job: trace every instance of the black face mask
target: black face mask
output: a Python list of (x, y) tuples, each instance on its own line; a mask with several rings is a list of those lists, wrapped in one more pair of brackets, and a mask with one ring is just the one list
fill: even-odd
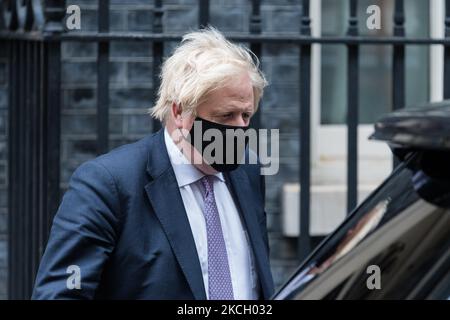
[[(202, 156), (205, 161), (214, 169), (219, 172), (225, 172), (235, 170), (243, 161), (243, 159), (248, 142), (248, 138), (245, 134), (249, 126), (243, 127), (226, 125), (213, 122), (197, 117), (190, 132), (190, 142)], [(214, 134), (206, 135), (204, 134), (210, 129), (215, 129)], [(220, 136), (220, 140), (215, 136)], [(197, 138), (198, 133), (201, 136)], [(243, 138), (237, 138), (238, 135)]]

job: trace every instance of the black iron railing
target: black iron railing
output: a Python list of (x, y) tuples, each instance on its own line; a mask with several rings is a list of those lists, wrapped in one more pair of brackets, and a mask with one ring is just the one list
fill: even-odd
[[(1, 1), (0, 21), (1, 25), (0, 50), (8, 51), (9, 61), (9, 121), (8, 144), (9, 190), (8, 194), (9, 212), (9, 296), (14, 299), (29, 297), (39, 261), (46, 243), (52, 218), (59, 202), (60, 115), (60, 92), (61, 76), (60, 41), (46, 41), (44, 34), (60, 34), (63, 30), (61, 22), (64, 17), (65, 9), (63, 3), (56, 1)], [(33, 37), (28, 40), (16, 38), (13, 34), (29, 34)]]
[[(165, 33), (163, 27), (164, 6), (162, 0), (154, 0), (154, 16), (152, 32), (109, 32), (109, 0), (98, 0), (98, 32), (65, 32), (63, 26), (65, 7), (64, 0), (0, 0), (0, 49), (9, 52), (9, 224), (9, 295), (13, 299), (30, 297), (35, 273), (47, 239), (50, 224), (60, 200), (59, 189), (59, 165), (61, 86), (61, 43), (65, 41), (80, 41), (98, 43), (97, 118), (98, 154), (108, 151), (109, 69), (109, 49), (111, 41), (151, 42), (153, 47), (153, 74), (154, 88), (158, 88), (159, 80), (158, 76), (163, 57), (164, 43), (180, 40), (182, 35)], [(230, 39), (250, 44), (252, 51), (261, 59), (262, 47), (266, 44), (294, 44), (299, 47), (300, 143), (300, 213), (299, 259), (303, 259), (311, 250), (309, 226), (310, 216), (310, 174), (311, 142), (310, 103), (311, 46), (315, 43), (342, 45), (347, 47), (348, 146), (347, 175), (348, 190), (347, 205), (349, 213), (357, 202), (357, 143), (360, 46), (369, 45), (393, 45), (392, 96), (394, 110), (403, 107), (405, 100), (405, 46), (441, 44), (445, 46), (444, 61), (444, 98), (450, 98), (450, 0), (446, 0), (445, 39), (405, 38), (404, 0), (395, 0), (394, 27), (393, 37), (371, 37), (358, 35), (357, 0), (348, 0), (349, 12), (347, 35), (337, 37), (312, 37), (310, 27), (309, 0), (299, 0), (302, 10), (300, 29), (298, 35), (272, 35), (262, 33), (262, 21), (260, 11), (261, 0), (251, 0), (249, 33), (228, 35)], [(215, 25), (209, 18), (209, 0), (199, 0), (198, 26)], [(253, 126), (261, 127), (261, 119), (259, 111), (253, 121)], [(158, 128), (159, 123), (154, 122), (154, 129)]]

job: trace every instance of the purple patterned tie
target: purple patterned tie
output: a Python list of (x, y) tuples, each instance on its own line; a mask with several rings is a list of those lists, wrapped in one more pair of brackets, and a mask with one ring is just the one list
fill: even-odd
[(208, 252), (208, 280), (209, 300), (234, 300), (231, 277), (226, 248), (221, 225), (220, 218), (216, 204), (214, 195), (213, 182), (213, 176), (204, 176), (201, 180), (205, 190), (204, 199), (204, 214), (206, 223)]

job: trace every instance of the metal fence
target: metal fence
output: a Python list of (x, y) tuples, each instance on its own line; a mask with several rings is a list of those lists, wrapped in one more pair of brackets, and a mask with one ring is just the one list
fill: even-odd
[[(45, 247), (52, 219), (60, 200), (59, 187), (60, 163), (61, 43), (65, 41), (82, 41), (98, 43), (97, 122), (98, 154), (108, 151), (109, 120), (109, 48), (112, 41), (151, 42), (153, 47), (153, 70), (154, 88), (159, 84), (158, 74), (162, 62), (164, 45), (168, 42), (180, 41), (182, 34), (165, 34), (163, 23), (164, 8), (162, 0), (154, 0), (153, 32), (109, 32), (109, 0), (98, 0), (98, 32), (66, 32), (64, 25), (66, 7), (63, 0), (0, 0), (0, 50), (9, 52), (9, 121), (8, 144), (9, 190), (8, 194), (9, 212), (9, 296), (13, 299), (25, 299), (30, 297), (39, 261)], [(299, 180), (302, 187), (300, 195), (300, 213), (299, 259), (303, 259), (311, 250), (311, 239), (309, 235), (310, 207), (310, 160), (311, 152), (310, 93), (311, 45), (315, 43), (342, 45), (347, 48), (347, 88), (348, 108), (347, 112), (348, 140), (347, 181), (348, 185), (347, 204), (349, 212), (357, 204), (357, 143), (360, 46), (367, 45), (393, 45), (392, 88), (394, 110), (403, 107), (405, 100), (405, 46), (440, 44), (445, 45), (444, 64), (444, 98), (450, 98), (450, 0), (446, 0), (445, 39), (405, 38), (404, 20), (404, 0), (395, 0), (394, 37), (363, 37), (358, 34), (357, 0), (348, 0), (349, 15), (347, 33), (338, 37), (311, 37), (308, 0), (299, 0), (302, 9), (299, 35), (278, 35), (263, 34), (259, 0), (252, 0), (249, 33), (229, 35), (232, 40), (249, 44), (252, 51), (261, 58), (262, 47), (266, 44), (293, 44), (299, 47), (300, 80), (299, 85), (300, 115), (299, 119), (301, 155), (299, 161), (300, 169)], [(198, 26), (215, 23), (209, 20), (209, 0), (198, 0)], [(255, 127), (261, 127), (259, 111), (252, 120)], [(159, 123), (154, 122), (154, 129), (159, 128)]]

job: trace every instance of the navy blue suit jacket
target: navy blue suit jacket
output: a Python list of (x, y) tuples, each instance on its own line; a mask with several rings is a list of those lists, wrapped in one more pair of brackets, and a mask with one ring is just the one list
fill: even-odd
[[(125, 145), (95, 159), (82, 164), (73, 174), (67, 191), (54, 218), (48, 243), (39, 267), (32, 298), (39, 299), (206, 299), (205, 289), (196, 248), (182, 199), (164, 142), (164, 131), (161, 130), (134, 143)], [(269, 265), (269, 252), (264, 205), (264, 180), (257, 165), (243, 164), (237, 169), (225, 175), (227, 181), (248, 232), (260, 282), (261, 298), (268, 299), (273, 292), (273, 282)], [(67, 280), (71, 275), (67, 269), (71, 264), (80, 267), (81, 289), (68, 289)]]

